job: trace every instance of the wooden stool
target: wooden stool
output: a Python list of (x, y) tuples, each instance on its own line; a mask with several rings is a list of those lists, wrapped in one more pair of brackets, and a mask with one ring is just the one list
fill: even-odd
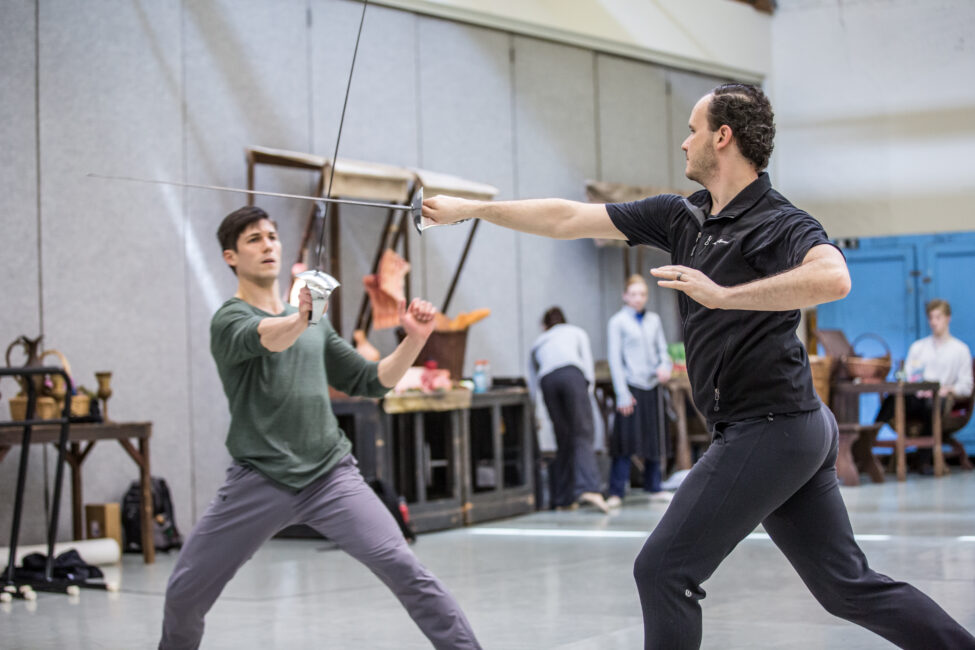
[(859, 425), (853, 425), (841, 424), (839, 428), (839, 448), (835, 466), (838, 478), (843, 485), (850, 486), (856, 486), (860, 484), (859, 475), (852, 452), (852, 446), (860, 437)]
[(867, 472), (873, 482), (882, 484), (885, 480), (883, 468), (872, 450), (875, 445), (877, 436), (882, 424), (869, 424), (865, 425), (845, 424), (840, 426), (841, 436), (844, 427), (858, 429), (858, 436), (852, 447), (852, 454), (857, 470)]

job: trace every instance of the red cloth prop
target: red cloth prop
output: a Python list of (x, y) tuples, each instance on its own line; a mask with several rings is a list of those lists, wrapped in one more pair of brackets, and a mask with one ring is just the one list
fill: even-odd
[(400, 324), (397, 306), (401, 301), (405, 301), (405, 277), (410, 269), (410, 264), (391, 249), (386, 249), (381, 258), (376, 274), (367, 275), (363, 279), (363, 283), (369, 295), (372, 308), (373, 327), (377, 330), (394, 327)]

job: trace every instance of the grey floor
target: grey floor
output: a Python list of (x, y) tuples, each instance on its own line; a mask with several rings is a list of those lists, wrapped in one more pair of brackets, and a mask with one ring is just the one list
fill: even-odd
[[(470, 528), (422, 535), (413, 549), (461, 601), (485, 649), (601, 649), (642, 647), (641, 616), (631, 570), (633, 559), (666, 506), (639, 495), (628, 498), (622, 510), (608, 517), (592, 510), (539, 513)], [(239, 572), (209, 615), (203, 648), (429, 648), (398, 603), (373, 576), (343, 554), (315, 540), (272, 540)], [(942, 480), (912, 475), (907, 482), (842, 488), (855, 529), (873, 568), (923, 589), (970, 630), (975, 627), (975, 473), (955, 471)], [(892, 647), (877, 636), (822, 612), (771, 542), (758, 531), (739, 546), (705, 585), (708, 596), (704, 601), (704, 648), (829, 648), (860, 649)], [(42, 593), (34, 604), (18, 601), (0, 606), (0, 647), (7, 649), (95, 648), (154, 648), (160, 627), (164, 587), (176, 556), (161, 554), (155, 565), (144, 566), (138, 556), (125, 555), (121, 566), (108, 572), (122, 581), (121, 593), (85, 591), (78, 598)]]

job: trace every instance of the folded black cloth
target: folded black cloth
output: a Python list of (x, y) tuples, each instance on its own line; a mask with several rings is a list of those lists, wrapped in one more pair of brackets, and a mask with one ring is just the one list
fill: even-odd
[[(74, 581), (85, 581), (91, 579), (104, 577), (103, 572), (96, 566), (87, 564), (74, 549), (70, 549), (55, 557), (52, 569), (52, 577)], [(16, 569), (16, 578), (24, 580), (43, 580), (47, 558), (46, 554), (36, 553), (25, 555), (22, 561), (22, 566)]]

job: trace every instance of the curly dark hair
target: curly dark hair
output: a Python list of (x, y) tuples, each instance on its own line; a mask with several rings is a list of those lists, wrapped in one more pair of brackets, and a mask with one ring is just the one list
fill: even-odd
[(729, 126), (743, 156), (755, 165), (757, 171), (762, 171), (767, 167), (773, 148), (773, 142), (775, 133), (774, 116), (769, 100), (760, 88), (753, 85), (737, 83), (729, 83), (717, 87), (711, 91), (713, 97), (708, 110), (708, 121), (710, 130), (716, 131), (723, 125)]

